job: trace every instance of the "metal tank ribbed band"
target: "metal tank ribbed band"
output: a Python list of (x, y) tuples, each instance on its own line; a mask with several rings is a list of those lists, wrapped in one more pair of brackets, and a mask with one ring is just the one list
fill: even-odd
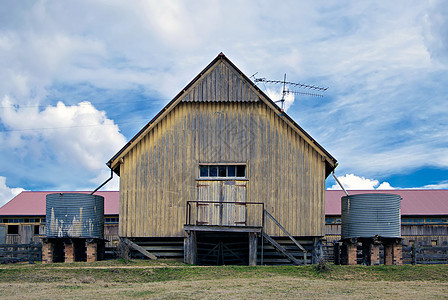
[(48, 194), (46, 198), (46, 233), (47, 237), (61, 237), (92, 238), (97, 238), (102, 239), (104, 235), (104, 197), (96, 195), (77, 193), (55, 193), (53, 194)]
[(401, 237), (401, 196), (393, 194), (359, 194), (342, 197), (341, 201), (342, 223), (342, 230), (341, 234), (343, 239), (348, 238), (372, 237), (377, 236), (394, 238)]

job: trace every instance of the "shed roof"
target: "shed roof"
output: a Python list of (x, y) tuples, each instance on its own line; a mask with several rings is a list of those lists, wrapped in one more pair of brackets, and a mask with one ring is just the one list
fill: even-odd
[[(221, 52), (206, 68), (202, 71), (179, 93), (117, 153), (106, 164), (118, 174), (120, 166), (119, 162), (121, 158), (129, 152), (138, 141), (142, 138), (181, 101), (190, 102), (199, 102), (203, 101), (212, 102), (224, 101), (222, 102), (234, 101), (255, 102), (262, 101), (268, 105), (271, 109), (275, 110), (282, 119), (297, 132), (317, 151), (321, 153), (326, 162), (326, 176), (328, 176), (337, 165), (337, 160), (318, 143), (302, 128), (290, 117), (284, 112), (260, 89), (244, 74)], [(248, 99), (234, 99), (229, 91), (229, 86), (237, 85), (242, 89), (247, 86), (253, 92)], [(216, 83), (215, 89), (209, 90), (203, 90), (198, 84), (206, 75), (212, 73), (211, 80)], [(222, 76), (222, 72), (216, 72), (214, 76), (212, 70), (220, 67), (220, 63), (225, 63), (228, 68), (226, 76)], [(200, 99), (199, 95), (207, 95), (207, 99)], [(193, 89), (198, 87), (197, 92)], [(215, 95), (210, 97), (208, 95)]]
[[(364, 194), (376, 194), (380, 193), (395, 194), (402, 196), (401, 207), (401, 215), (410, 216), (435, 215), (448, 215), (448, 190), (432, 190), (410, 189), (402, 189), (398, 190), (351, 190), (347, 191), (349, 195)], [(341, 190), (326, 190), (326, 208), (325, 206), (326, 215), (341, 215), (341, 197), (345, 196), (345, 193)]]
[[(90, 192), (72, 191), (24, 191), (15, 197), (0, 208), (0, 216), (46, 216), (46, 195), (56, 193), (86, 193), (90, 194)], [(101, 191), (94, 194), (104, 197), (104, 205), (105, 215), (117, 215), (119, 210), (119, 192), (115, 191)]]
[[(423, 190), (411, 189), (409, 190), (350, 190), (348, 194), (382, 193), (399, 194), (403, 199), (401, 205), (402, 215), (407, 216), (438, 215), (448, 215), (448, 190)], [(60, 193), (60, 191), (24, 191), (0, 208), (0, 216), (44, 216), (46, 213), (46, 195), (53, 193)], [(326, 200), (326, 204), (325, 211), (326, 215), (341, 215), (341, 197), (346, 195), (340, 190), (325, 190)], [(119, 191), (100, 191), (95, 194), (105, 197), (105, 215), (119, 215)], [(61, 193), (87, 193), (85, 192), (78, 192), (69, 191)]]

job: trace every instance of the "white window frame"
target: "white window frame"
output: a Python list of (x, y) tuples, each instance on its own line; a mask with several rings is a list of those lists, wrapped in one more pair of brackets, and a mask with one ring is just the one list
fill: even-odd
[[(198, 168), (198, 179), (201, 180), (247, 180), (247, 176), (248, 172), (246, 163), (199, 163)], [(217, 176), (210, 176), (210, 167), (226, 167), (226, 176), (219, 176), (219, 168), (217, 171)], [(244, 166), (244, 176), (237, 176), (237, 168), (241, 166)], [(201, 176), (201, 167), (208, 167), (208, 176)], [(235, 167), (235, 176), (228, 176), (229, 168), (230, 167)]]

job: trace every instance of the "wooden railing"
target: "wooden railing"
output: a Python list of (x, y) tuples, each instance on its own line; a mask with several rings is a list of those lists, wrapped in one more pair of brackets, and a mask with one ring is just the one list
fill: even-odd
[(32, 243), (30, 244), (0, 244), (0, 263), (11, 263), (23, 261), (33, 262), (42, 260), (42, 244), (36, 244)]
[[(295, 264), (300, 264), (300, 261), (291, 254), (282, 246), (269, 235), (265, 231), (267, 221), (272, 222), (303, 252), (304, 260), (305, 265), (307, 261), (307, 250), (264, 208), (264, 203), (258, 202), (230, 202), (208, 201), (187, 201), (186, 220), (186, 225), (227, 226), (236, 226), (261, 227), (262, 241), (265, 239), (281, 253), (289, 259)], [(261, 260), (263, 263), (263, 243), (262, 248)]]
[(412, 246), (410, 247), (403, 247), (402, 251), (403, 257), (403, 263), (408, 264), (448, 264), (448, 246)]
[(241, 226), (264, 227), (263, 219), (264, 203), (254, 202), (230, 202), (208, 201), (187, 201), (186, 220), (186, 225), (199, 225), (222, 226)]
[(18, 235), (7, 235), (6, 238), (6, 244), (16, 244), (20, 242), (20, 236)]
[[(304, 263), (306, 266), (307, 256), (307, 252), (305, 248), (283, 227), (267, 210), (264, 210), (263, 223), (264, 224), (266, 224), (266, 217), (267, 217), (272, 221), (282, 230), (284, 234), (286, 234), (301, 251), (303, 251), (304, 259)], [(300, 263), (299, 262), (296, 258), (286, 251), (286, 249), (280, 245), (273, 239), (267, 234), (266, 234), (263, 229), (263, 237), (270, 243), (279, 251), (285, 255), (287, 257), (293, 262), (298, 265)]]

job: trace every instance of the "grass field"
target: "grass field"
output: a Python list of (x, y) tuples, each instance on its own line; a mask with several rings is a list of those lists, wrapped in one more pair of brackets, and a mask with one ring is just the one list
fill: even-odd
[(249, 267), (241, 266), (196, 267), (169, 260), (145, 261), (133, 261), (126, 263), (120, 260), (90, 263), (52, 264), (47, 265), (37, 264), (32, 265), (24, 264), (4, 265), (0, 266), (0, 295), (5, 299), (65, 299), (82, 298), (117, 299), (125, 298), (192, 299), (250, 299), (263, 298), (350, 299), (406, 299), (448, 299), (448, 265), (428, 266), (338, 266), (330, 265), (328, 271), (320, 271), (314, 266), (267, 266)]

